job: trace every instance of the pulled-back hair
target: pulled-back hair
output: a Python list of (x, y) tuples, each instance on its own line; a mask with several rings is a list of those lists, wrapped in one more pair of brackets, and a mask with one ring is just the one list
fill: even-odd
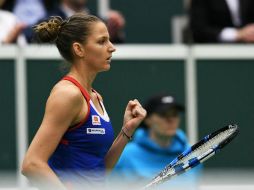
[(55, 43), (59, 51), (63, 58), (70, 62), (74, 61), (73, 60), (72, 45), (74, 42), (85, 43), (90, 32), (90, 24), (101, 21), (98, 17), (92, 15), (88, 15), (84, 13), (77, 13), (65, 20), (58, 16), (54, 16), (43, 22), (33, 27), (35, 34), (35, 39), (40, 43)]

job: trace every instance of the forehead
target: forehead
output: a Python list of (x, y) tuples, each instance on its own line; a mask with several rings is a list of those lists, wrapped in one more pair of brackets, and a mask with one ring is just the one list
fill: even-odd
[(174, 118), (178, 118), (179, 116), (179, 111), (175, 110), (171, 110), (171, 111), (166, 112), (162, 114), (154, 113), (151, 115), (155, 117), (152, 118), (159, 119), (165, 119)]
[(92, 24), (90, 30), (91, 30), (90, 33), (90, 37), (97, 38), (101, 37), (106, 36), (108, 37), (109, 35), (106, 25), (102, 22), (96, 22)]

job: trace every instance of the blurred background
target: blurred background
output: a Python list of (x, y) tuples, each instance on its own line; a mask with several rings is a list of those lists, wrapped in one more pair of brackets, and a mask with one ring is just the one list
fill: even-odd
[[(88, 0), (84, 5), (83, 9), (102, 18), (108, 24), (109, 30), (116, 45), (117, 51), (113, 58), (111, 70), (98, 76), (93, 87), (102, 94), (116, 134), (121, 130), (125, 106), (130, 99), (136, 98), (142, 101), (159, 92), (171, 93), (187, 108), (182, 118), (181, 127), (186, 133), (191, 144), (196, 142), (207, 134), (230, 123), (237, 123), (240, 128), (240, 136), (218, 155), (205, 163), (199, 189), (254, 189), (254, 148), (252, 125), (254, 121), (254, 48), (252, 44), (254, 40), (254, 7), (253, 2), (245, 0), (155, 0)], [(52, 87), (66, 73), (61, 67), (62, 60), (56, 48), (49, 45), (38, 45), (33, 42), (30, 28), (41, 20), (57, 13), (56, 7), (61, 8), (63, 1), (24, 0), (8, 1), (0, 0), (0, 95), (0, 119), (1, 123), (0, 142), (0, 188), (11, 188), (26, 187), (26, 180), (20, 176), (19, 168), (25, 152), (40, 124), (43, 116), (46, 101)]]

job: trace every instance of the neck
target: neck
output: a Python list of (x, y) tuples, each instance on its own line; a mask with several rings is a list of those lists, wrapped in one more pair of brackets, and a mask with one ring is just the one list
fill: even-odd
[(67, 75), (72, 77), (76, 79), (87, 91), (91, 96), (92, 93), (92, 85), (95, 78), (97, 74), (96, 72), (92, 72), (87, 68), (85, 68), (84, 64), (73, 64), (71, 68), (69, 73)]
[(151, 129), (149, 133), (151, 139), (155, 142), (162, 147), (166, 147), (170, 146), (171, 142), (171, 137), (157, 134), (157, 133), (152, 131)]

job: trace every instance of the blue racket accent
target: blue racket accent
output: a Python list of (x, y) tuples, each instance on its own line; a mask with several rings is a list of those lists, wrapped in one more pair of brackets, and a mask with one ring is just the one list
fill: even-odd
[(172, 166), (175, 165), (178, 161), (187, 155), (192, 151), (192, 148), (191, 147), (187, 149), (176, 158), (168, 165)]
[(183, 165), (185, 164), (178, 164), (180, 165), (176, 165), (172, 168), (174, 168), (176, 174), (182, 174), (180, 173), (184, 172), (184, 168)]
[(184, 157), (189, 154), (192, 150), (191, 146), (190, 148), (189, 148), (182, 153), (183, 158)]
[(200, 162), (198, 159), (198, 158), (195, 157), (195, 158), (190, 159), (189, 161), (189, 165), (192, 169), (193, 168), (201, 163)]
[(179, 159), (177, 158), (175, 159), (169, 164), (170, 166), (170, 167), (174, 165), (178, 162)]
[(204, 137), (204, 142), (207, 142), (209, 140), (209, 136), (211, 135), (206, 135), (208, 136)]
[(190, 148), (187, 149), (181, 154), (177, 157), (168, 165), (147, 185), (143, 188), (146, 189), (152, 187), (158, 184), (170, 179), (174, 176), (181, 175), (179, 174), (183, 173), (189, 169), (194, 167), (205, 161), (217, 153), (236, 137), (239, 132), (238, 126), (236, 125), (229, 125), (227, 126), (222, 128), (206, 136), (201, 140)]

